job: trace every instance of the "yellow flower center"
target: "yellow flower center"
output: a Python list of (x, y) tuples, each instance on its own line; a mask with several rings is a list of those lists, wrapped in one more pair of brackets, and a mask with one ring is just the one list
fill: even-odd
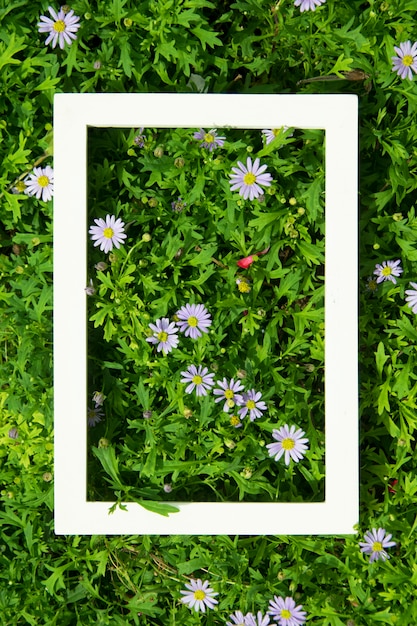
[(226, 403), (229, 408), (233, 408), (235, 406), (235, 402), (233, 400), (229, 399), (228, 399)]
[(202, 590), (196, 590), (194, 593), (194, 598), (197, 600), (204, 600), (205, 596), (206, 598), (206, 593)]
[(59, 33), (64, 32), (66, 27), (65, 22), (62, 20), (58, 20), (54, 23), (53, 28), (54, 30)]
[(244, 175), (243, 180), (246, 185), (253, 185), (256, 181), (256, 176), (252, 173), (249, 172)]
[(234, 397), (234, 393), (231, 389), (227, 389), (224, 394), (226, 399), (232, 399)]
[(168, 333), (162, 331), (158, 333), (157, 338), (158, 340), (162, 342), (166, 342), (168, 338)]
[(113, 237), (114, 233), (113, 229), (109, 227), (108, 227), (103, 230), (103, 236), (110, 239)]
[(375, 552), (380, 552), (383, 548), (382, 543), (377, 541), (373, 543), (372, 550)]
[(202, 377), (200, 375), (196, 375), (192, 378), (192, 382), (196, 385), (200, 385), (203, 381)]
[(412, 65), (413, 63), (413, 57), (410, 55), (405, 55), (402, 59), (402, 64), (407, 67)]
[(251, 400), (248, 400), (246, 403), (246, 407), (250, 410), (254, 409), (256, 406), (255, 401)]
[(188, 321), (188, 325), (192, 327), (197, 327), (198, 325), (198, 319), (194, 316), (190, 316), (187, 321)]
[(289, 450), (293, 449), (295, 445), (295, 441), (294, 440), (290, 438), (287, 438), (282, 441), (282, 446), (284, 450)]
[(249, 293), (251, 288), (250, 289), (250, 285), (247, 281), (241, 280), (238, 284), (238, 288), (241, 293)]
[(39, 177), (38, 177), (37, 181), (39, 186), (44, 188), (48, 186), (49, 182), (49, 180), (47, 176), (43, 175)]
[(290, 619), (292, 616), (290, 611), (286, 609), (282, 609), (281, 613), (281, 617), (285, 619)]
[(213, 134), (209, 133), (206, 133), (204, 136), (204, 138), (205, 142), (210, 143), (214, 142), (215, 138)]
[(272, 130), (274, 137), (278, 136), (278, 133), (279, 135), (281, 129), (279, 128), (276, 128), (272, 129)]
[(392, 271), (391, 267), (389, 266), (385, 266), (382, 270), (382, 272), (381, 272), (383, 276), (387, 276), (391, 275)]
[(240, 424), (240, 420), (238, 416), (234, 415), (232, 415), (230, 419), (230, 421), (231, 425), (236, 426)]
[(21, 192), (25, 191), (26, 187), (25, 183), (22, 181), (18, 181), (16, 185), (16, 190), (19, 192)]

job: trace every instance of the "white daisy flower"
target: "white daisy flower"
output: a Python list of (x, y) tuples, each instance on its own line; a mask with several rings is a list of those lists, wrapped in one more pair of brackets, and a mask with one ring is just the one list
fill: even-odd
[(38, 167), (34, 168), (33, 172), (24, 182), (26, 186), (26, 193), (31, 196), (35, 196), (38, 199), (42, 198), (43, 201), (50, 201), (54, 194), (54, 174), (53, 170), (49, 165), (44, 168)]

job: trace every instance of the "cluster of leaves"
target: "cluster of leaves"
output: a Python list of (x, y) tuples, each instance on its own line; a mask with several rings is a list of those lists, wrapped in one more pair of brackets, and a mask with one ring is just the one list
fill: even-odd
[[(3, 624), (169, 624), (224, 623), (238, 606), (243, 611), (264, 610), (273, 594), (292, 595), (307, 609), (310, 622), (330, 626), (416, 623), (415, 583), (416, 413), (416, 319), (403, 300), (409, 280), (416, 280), (416, 112), (417, 96), (416, 81), (402, 80), (390, 69), (394, 45), (415, 37), (415, 0), (329, 0), (318, 10), (301, 14), (291, 1), (238, 0), (234, 2), (199, 0), (110, 0), (75, 0), (71, 7), (82, 21), (75, 43), (63, 50), (47, 48), (36, 26), (48, 4), (14, 0), (0, 7), (0, 152), (1, 156), (0, 293), (1, 378), (0, 471), (1, 488), (0, 609)], [(56, 92), (207, 91), (218, 92), (263, 93), (357, 93), (360, 99), (360, 298), (361, 530), (384, 525), (397, 543), (390, 561), (369, 566), (357, 548), (357, 537), (155, 537), (107, 538), (54, 537), (52, 515), (51, 206), (13, 191), (37, 163), (52, 163), (52, 101)], [(118, 291), (134, 299), (117, 320), (117, 337), (110, 326), (96, 365), (102, 380), (91, 380), (114, 392), (110, 400), (116, 417), (127, 414), (121, 398), (140, 382), (132, 375), (139, 350), (129, 344), (136, 317), (127, 325), (127, 309), (140, 311), (137, 337), (156, 312), (137, 305), (162, 296), (152, 284), (127, 282), (122, 251), (103, 275), (92, 279), (100, 284), (97, 298), (108, 300), (112, 287), (105, 292), (106, 274)], [(123, 168), (133, 176), (119, 184), (118, 197), (124, 206), (114, 208), (132, 222), (129, 232), (141, 238), (145, 224), (153, 239), (145, 252), (157, 241), (163, 243), (174, 219), (185, 229), (186, 218), (170, 213), (170, 202), (176, 198), (181, 171), (160, 191), (157, 179), (146, 187), (145, 174), (159, 176), (152, 149), (131, 158), (131, 169), (119, 145)], [(183, 264), (196, 258), (195, 246), (235, 271), (235, 260), (280, 238), (291, 207), (285, 204), (277, 220), (269, 224), (243, 223), (244, 241), (231, 239), (227, 258), (226, 235), (203, 248), (200, 240), (184, 232), (163, 251), (185, 249), (177, 267), (179, 280), (200, 276), (199, 267), (192, 265), (194, 277), (184, 274)], [(219, 593), (219, 606), (207, 616), (194, 616), (179, 600), (179, 590), (189, 576), (208, 578)], [(372, 294), (365, 283), (377, 262), (400, 258), (405, 272), (395, 285), (386, 282)], [(302, 378), (309, 389), (314, 382), (288, 355), (283, 390), (286, 407), (299, 402)], [(280, 329), (296, 327), (295, 304), (300, 296), (313, 291), (299, 280), (282, 293), (291, 313), (275, 311), (286, 320)], [(101, 370), (108, 347), (120, 344), (120, 319), (124, 319), (126, 348), (110, 361), (124, 364), (123, 381), (117, 368)], [(305, 205), (289, 176), (276, 194)], [(276, 252), (253, 267), (251, 300), (269, 262)], [(279, 258), (284, 270), (295, 256), (306, 258), (291, 238), (292, 258)], [(185, 186), (189, 210), (195, 211), (200, 198)], [(144, 196), (158, 200), (151, 218), (147, 214)], [(262, 219), (265, 208), (254, 204), (250, 220)], [(127, 131), (117, 139), (129, 150), (132, 137)], [(282, 331), (277, 347), (290, 345), (290, 335)], [(113, 179), (111, 156), (101, 175)], [(307, 214), (295, 221), (312, 233)], [(146, 154), (152, 168), (140, 172)], [(140, 178), (146, 188), (130, 191)], [(103, 197), (96, 209), (107, 213)], [(307, 364), (318, 358), (306, 350)], [(245, 340), (248, 346), (255, 336), (248, 332)], [(135, 431), (113, 433), (116, 439)], [(247, 234), (256, 233), (257, 248)], [(98, 325), (96, 338), (100, 339), (103, 327)], [(8, 434), (15, 427), (17, 440)], [(325, 80), (297, 83), (319, 77)], [(214, 186), (207, 197), (213, 202)], [(212, 204), (210, 215), (219, 215)], [(129, 415), (131, 423), (142, 419)], [(266, 322), (253, 318), (262, 328)], [(148, 400), (160, 402), (152, 393)]]

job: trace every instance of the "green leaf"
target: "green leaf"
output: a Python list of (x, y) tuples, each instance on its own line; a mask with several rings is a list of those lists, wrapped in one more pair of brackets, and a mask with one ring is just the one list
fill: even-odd
[(384, 346), (383, 342), (379, 342), (377, 350), (375, 354), (376, 358), (376, 362), (377, 372), (380, 378), (381, 378), (384, 365), (387, 360), (388, 360), (389, 356), (385, 354)]
[(50, 89), (54, 89), (56, 85), (61, 81), (60, 77), (54, 78), (50, 76), (48, 76), (44, 81), (34, 88), (35, 91), (42, 91)]
[(261, 230), (266, 226), (274, 222), (282, 217), (282, 211), (277, 212), (267, 213), (249, 221), (249, 227), (254, 229)]
[(211, 46), (209, 47), (219, 46), (223, 45), (222, 41), (217, 37), (215, 33), (204, 28), (196, 27), (190, 30), (201, 42), (203, 49), (206, 50), (206, 45)]
[(114, 448), (111, 446), (99, 448), (93, 446), (92, 449), (95, 456), (97, 457), (106, 473), (111, 477), (115, 485), (120, 489), (124, 489), (119, 475), (118, 462), (116, 457)]
[(382, 415), (385, 409), (389, 414), (390, 410), (390, 406), (388, 397), (390, 390), (390, 380), (386, 380), (383, 385), (379, 386), (380, 392), (378, 398), (378, 415)]
[(297, 246), (299, 250), (306, 260), (308, 264), (312, 263), (317, 265), (324, 263), (324, 257), (323, 252), (319, 249), (317, 245), (314, 245), (305, 241), (297, 240)]
[(0, 42), (0, 72), (4, 66), (8, 64), (12, 64), (16, 65), (21, 63), (21, 61), (13, 58), (14, 55), (23, 50), (27, 47), (23, 42), (25, 41), (24, 37), (20, 38), (21, 37), (16, 38), (13, 32), (6, 47), (3, 42)]
[(53, 572), (49, 578), (45, 581), (41, 581), (46, 588), (50, 595), (54, 595), (55, 591), (66, 588), (64, 580), (64, 572), (68, 569), (74, 565), (70, 562), (58, 567), (53, 567), (47, 564), (43, 564), (48, 570)]
[(204, 267), (211, 263), (212, 257), (216, 253), (217, 249), (217, 245), (211, 245), (201, 250), (198, 254), (194, 255), (192, 259), (189, 261), (189, 265), (197, 267), (202, 266)]
[(172, 513), (176, 513), (179, 512), (179, 508), (171, 504), (154, 501), (147, 501), (141, 500), (137, 503), (147, 510), (167, 517)]
[(328, 73), (331, 74), (336, 74), (343, 78), (344, 78), (342, 72), (350, 71), (352, 69), (352, 65), (353, 59), (351, 58), (346, 58), (343, 52), (337, 59), (335, 64)]
[(319, 175), (312, 183), (304, 197), (306, 201), (306, 206), (308, 213), (308, 217), (310, 222), (315, 222), (319, 213), (322, 209), (321, 202), (321, 195), (323, 192), (323, 176)]

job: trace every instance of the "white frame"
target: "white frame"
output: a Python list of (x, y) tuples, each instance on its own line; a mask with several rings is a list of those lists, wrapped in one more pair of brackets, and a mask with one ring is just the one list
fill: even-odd
[[(57, 94), (54, 101), (54, 170), (55, 176), (54, 209), (54, 339), (55, 483), (55, 534), (164, 534), (324, 535), (353, 534), (359, 519), (357, 341), (357, 97), (352, 95), (267, 95), (183, 94)], [(325, 129), (325, 196), (326, 208), (325, 259), (325, 501), (317, 503), (177, 503), (180, 511), (165, 518), (131, 502), (109, 514), (110, 502), (87, 502), (87, 450), (86, 437), (87, 373), (86, 259), (87, 241), (86, 205), (87, 191), (87, 127), (160, 128), (275, 128), (283, 126)]]

